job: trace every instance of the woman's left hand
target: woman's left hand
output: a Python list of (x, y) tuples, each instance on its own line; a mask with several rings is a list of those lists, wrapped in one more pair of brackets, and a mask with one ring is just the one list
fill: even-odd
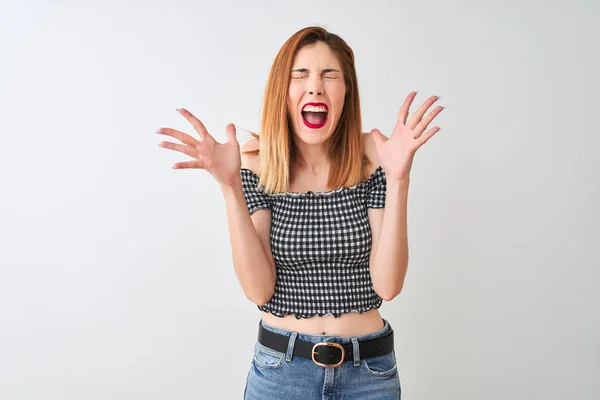
[(437, 106), (424, 118), (425, 112), (440, 98), (437, 96), (432, 96), (422, 104), (407, 124), (407, 120), (410, 107), (417, 93), (412, 91), (405, 100), (398, 114), (398, 121), (390, 138), (386, 139), (377, 128), (371, 131), (378, 154), (380, 163), (386, 174), (386, 179), (399, 181), (408, 180), (414, 156), (417, 150), (441, 129), (437, 125), (425, 131), (434, 118), (445, 108), (441, 106)]

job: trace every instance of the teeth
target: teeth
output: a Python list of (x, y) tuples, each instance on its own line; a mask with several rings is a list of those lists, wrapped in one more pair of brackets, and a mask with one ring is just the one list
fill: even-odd
[(327, 112), (327, 108), (324, 106), (314, 106), (308, 105), (304, 107), (302, 111), (309, 112)]

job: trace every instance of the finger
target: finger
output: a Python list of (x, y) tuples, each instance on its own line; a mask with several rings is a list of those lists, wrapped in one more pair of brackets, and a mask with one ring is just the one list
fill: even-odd
[(198, 153), (198, 152), (196, 148), (185, 145), (178, 144), (164, 141), (159, 144), (160, 148), (161, 147), (177, 151), (192, 157), (196, 158)]
[(417, 124), (417, 125), (414, 129), (414, 138), (417, 138), (421, 136), (421, 135), (433, 120), (441, 111), (445, 109), (445, 107), (441, 106), (437, 106), (431, 113)]
[(206, 168), (205, 164), (203, 160), (193, 160), (195, 161), (179, 162), (173, 165), (173, 169), (190, 169), (195, 168), (200, 169), (204, 169)]
[(208, 138), (213, 138), (208, 132), (202, 122), (191, 113), (185, 109), (181, 108), (176, 110), (181, 114), (191, 123), (193, 127), (199, 135), (201, 140)]
[(227, 143), (231, 144), (235, 144), (239, 146), (236, 135), (236, 129), (235, 124), (231, 123), (226, 126)]
[(421, 147), (424, 144), (434, 135), (441, 130), (441, 128), (437, 126), (435, 126), (419, 137), (417, 141), (417, 148)]
[(161, 128), (155, 133), (166, 135), (173, 137), (190, 146), (195, 146), (198, 144), (198, 140), (187, 134), (183, 132), (174, 129), (168, 128)]
[(402, 124), (406, 124), (407, 119), (410, 107), (413, 101), (416, 96), (418, 91), (412, 91), (407, 97), (404, 102), (399, 111), (398, 118), (398, 122), (401, 122)]
[(424, 102), (414, 114), (409, 123), (407, 126), (411, 129), (413, 129), (420, 123), (422, 118), (426, 111), (430, 108), (433, 103), (441, 98), (442, 97), (435, 96), (431, 96), (428, 100)]

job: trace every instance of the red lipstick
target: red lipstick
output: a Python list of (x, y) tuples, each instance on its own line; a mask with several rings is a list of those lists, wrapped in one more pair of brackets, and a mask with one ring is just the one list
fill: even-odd
[[(304, 114), (300, 113), (302, 114), (302, 119), (305, 125), (310, 128), (313, 129), (318, 129), (323, 127), (326, 123), (328, 119), (328, 115), (326, 115), (325, 119), (319, 124), (314, 124), (309, 122), (304, 118)], [(328, 106), (324, 103), (319, 103), (309, 102), (311, 103), (306, 103), (303, 107), (303, 111), (306, 106), (313, 106), (320, 107), (318, 106), (324, 107), (327, 111), (328, 114)]]

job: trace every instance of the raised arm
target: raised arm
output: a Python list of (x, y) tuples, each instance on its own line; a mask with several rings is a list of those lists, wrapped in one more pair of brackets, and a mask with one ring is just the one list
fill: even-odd
[[(248, 299), (259, 306), (264, 304), (270, 299), (274, 292), (276, 276), (275, 265), (271, 251), (270, 241), (271, 219), (271, 210), (267, 208), (257, 209), (250, 214), (248, 205), (246, 201), (241, 180), (232, 187), (221, 187), (226, 202), (228, 225), (235, 269), (238, 278)], [(242, 152), (241, 159), (242, 167), (252, 171), (258, 171), (258, 156)], [(243, 151), (253, 147), (257, 139), (254, 139), (243, 146)], [(253, 187), (248, 187), (248, 190), (253, 190)]]
[(417, 93), (412, 91), (405, 100), (398, 114), (398, 121), (391, 137), (387, 138), (377, 129), (371, 130), (371, 138), (376, 151), (372, 155), (383, 168), (386, 176), (385, 210), (370, 210), (369, 214), (373, 236), (373, 248), (371, 258), (371, 272), (374, 288), (381, 297), (389, 301), (399, 294), (403, 287), (408, 265), (407, 202), (411, 168), (416, 151), (441, 129), (437, 125), (425, 131), (435, 117), (445, 108), (441, 106), (437, 106), (425, 116), (428, 110), (440, 97), (432, 96), (419, 107), (412, 117), (408, 120), (409, 109)]
[(259, 306), (267, 302), (274, 293), (275, 281), (275, 268), (270, 249), (270, 236), (271, 214), (269, 210), (254, 213), (251, 217), (245, 198), (241, 175), (242, 159), (234, 125), (230, 124), (226, 127), (228, 141), (220, 144), (208, 133), (202, 122), (185, 109), (177, 110), (189, 121), (200, 136), (199, 140), (185, 133), (169, 128), (160, 128), (157, 133), (177, 138), (182, 144), (163, 141), (158, 145), (164, 148), (175, 150), (194, 158), (194, 160), (173, 164), (174, 169), (194, 168), (207, 170), (219, 183), (225, 200), (234, 267), (238, 279), (247, 298)]

